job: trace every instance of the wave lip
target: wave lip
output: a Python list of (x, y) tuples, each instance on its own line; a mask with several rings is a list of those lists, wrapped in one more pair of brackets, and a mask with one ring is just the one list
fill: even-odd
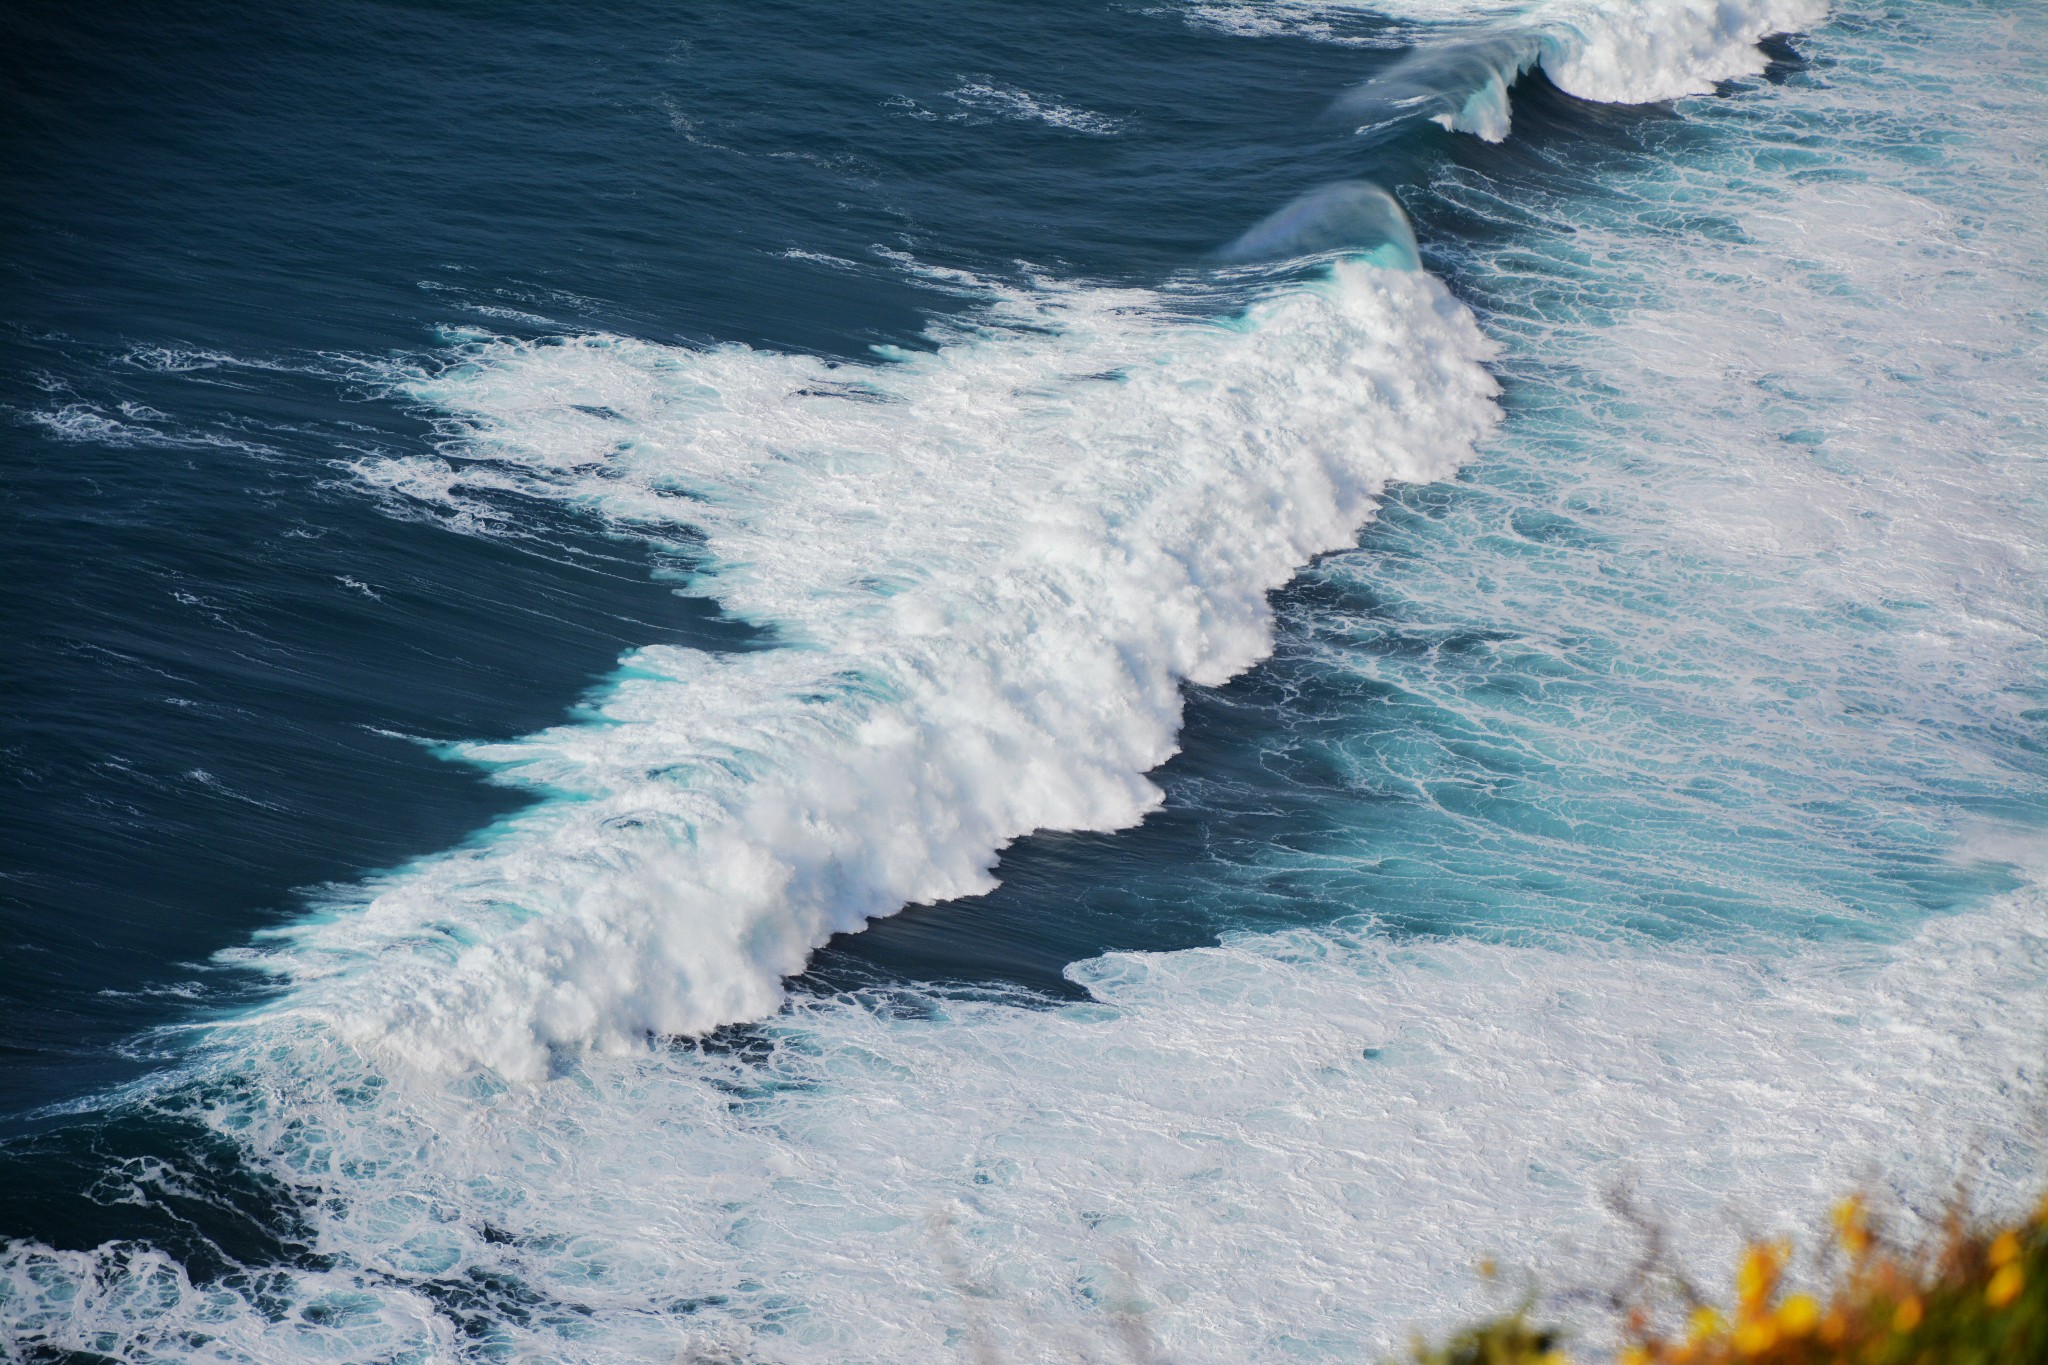
[(1381, 187), (1364, 181), (1343, 181), (1322, 186), (1301, 195), (1253, 227), (1216, 253), (1219, 260), (1233, 264), (1294, 260), (1329, 252), (1353, 253), (1388, 269), (1415, 270), (1420, 268), (1419, 247), (1407, 215), (1396, 198)]
[[(1421, 115), (1453, 131), (1469, 132), (1491, 143), (1505, 140), (1511, 124), (1508, 90), (1520, 76), (1539, 66), (1557, 87), (1578, 98), (1599, 103), (1642, 104), (1710, 93), (1719, 82), (1762, 73), (1769, 63), (1759, 44), (1773, 34), (1803, 31), (1821, 22), (1829, 12), (1828, 0), (1552, 0), (1508, 15), (1483, 6), (1461, 36), (1421, 48), (1336, 102), (1337, 113), (1359, 120), (1362, 133)], [(1372, 6), (1403, 15), (1410, 5)], [(1440, 7), (1422, 15), (1443, 18)]]
[(581, 505), (623, 532), (691, 548), (703, 566), (693, 589), (776, 634), (783, 647), (727, 657), (662, 646), (635, 651), (585, 719), (513, 742), (463, 749), (498, 778), (551, 796), (473, 845), (406, 870), (272, 943), (262, 958), (300, 987), (287, 1006), (325, 1016), (345, 1036), (425, 1070), (543, 1078), (555, 1049), (621, 1051), (771, 1013), (815, 946), (878, 915), (990, 889), (997, 852), (1033, 829), (1113, 830), (1138, 822), (1161, 798), (1145, 774), (1174, 752), (1182, 682), (1221, 683), (1270, 651), (1269, 593), (1315, 555), (1350, 543), (1386, 481), (1444, 478), (1496, 419), (1486, 340), (1438, 281), (1347, 261), (1315, 285), (1269, 296), (1230, 322), (1196, 321), (1167, 293), (1054, 286), (1002, 293), (982, 321), (936, 334), (937, 349), (858, 366), (734, 346), (699, 351), (601, 335), (532, 343), (476, 337), (446, 373), (409, 377), (411, 394), (449, 415), (448, 458), (365, 463), (362, 477), (395, 493), (475, 512), (507, 493)]

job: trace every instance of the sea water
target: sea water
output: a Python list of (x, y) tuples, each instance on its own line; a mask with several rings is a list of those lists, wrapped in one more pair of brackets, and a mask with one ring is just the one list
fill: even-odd
[(1859, 1180), (1922, 1212), (1962, 1178), (1995, 1203), (2041, 1182), (2040, 1063), (2048, 1037), (2042, 571), (2044, 24), (2022, 4), (1358, 4), (766, 7), (16, 18), (10, 330), (10, 982), (0, 1333), (19, 1350), (155, 1359), (1360, 1359), (1487, 1304), (1478, 1260), (1531, 1267), (1553, 1291), (1599, 1287), (1631, 1249), (1616, 1194), (1723, 1256), (1742, 1232), (1798, 1227)]

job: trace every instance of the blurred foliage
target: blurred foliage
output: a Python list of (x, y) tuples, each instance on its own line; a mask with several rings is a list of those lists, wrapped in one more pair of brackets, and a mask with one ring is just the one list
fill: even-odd
[[(1888, 1239), (1865, 1199), (1851, 1198), (1839, 1205), (1808, 1288), (1787, 1292), (1792, 1245), (1782, 1240), (1751, 1242), (1738, 1263), (1729, 1300), (1714, 1302), (1676, 1276), (1658, 1274), (1661, 1252), (1624, 1297), (1620, 1347), (1579, 1358), (1611, 1360), (1614, 1365), (2048, 1365), (2048, 1198), (2023, 1222), (1991, 1225), (1970, 1217), (1959, 1200), (1936, 1235), (1909, 1246)], [(1467, 1329), (1440, 1346), (1418, 1341), (1411, 1351), (1412, 1365), (1565, 1365), (1572, 1360), (1558, 1331), (1534, 1324), (1527, 1306)]]

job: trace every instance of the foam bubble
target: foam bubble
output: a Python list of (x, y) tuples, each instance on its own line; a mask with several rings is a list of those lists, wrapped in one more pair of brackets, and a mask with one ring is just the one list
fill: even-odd
[(61, 440), (123, 448), (216, 448), (237, 450), (260, 458), (276, 456), (274, 448), (217, 431), (169, 429), (169, 415), (135, 403), (117, 403), (111, 412), (103, 405), (75, 400), (49, 409), (26, 411), (25, 418)]

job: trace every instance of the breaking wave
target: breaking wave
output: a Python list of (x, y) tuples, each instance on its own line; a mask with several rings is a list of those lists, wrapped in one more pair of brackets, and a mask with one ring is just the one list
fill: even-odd
[(476, 337), (444, 371), (405, 378), (406, 392), (450, 415), (444, 456), (366, 462), (361, 478), (395, 496), (433, 502), (486, 527), (504, 497), (558, 499), (691, 554), (700, 566), (690, 588), (775, 635), (779, 648), (725, 655), (659, 646), (634, 652), (581, 720), (511, 743), (463, 746), (461, 754), (551, 798), (470, 846), (400, 873), (272, 944), (260, 959), (299, 986), (288, 1007), (327, 1015), (348, 1038), (422, 1068), (543, 1078), (554, 1048), (621, 1050), (770, 1013), (813, 948), (879, 914), (987, 890), (998, 851), (1033, 829), (1112, 830), (1136, 823), (1160, 798), (1145, 774), (1174, 752), (1183, 682), (1218, 684), (1259, 660), (1271, 645), (1270, 593), (1313, 556), (1348, 544), (1387, 481), (1444, 478), (1495, 420), (1487, 345), (1468, 313), (1428, 276), (1340, 262), (1320, 285), (1265, 298), (1229, 321), (1203, 320), (1172, 294), (1050, 285), (1003, 294), (979, 321), (935, 335), (935, 348), (860, 366), (733, 346), (700, 351), (605, 335), (531, 343)]

